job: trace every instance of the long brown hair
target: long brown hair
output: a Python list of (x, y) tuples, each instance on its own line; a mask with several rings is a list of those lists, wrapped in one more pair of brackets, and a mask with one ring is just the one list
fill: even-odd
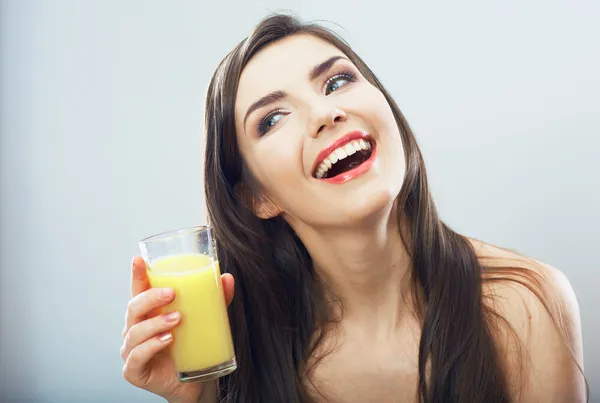
[[(487, 277), (497, 280), (524, 282), (516, 279), (523, 274), (516, 268), (484, 267), (468, 239), (453, 231), (441, 221), (429, 191), (424, 161), (414, 135), (395, 102), (370, 69), (345, 41), (329, 30), (317, 25), (301, 23), (296, 17), (276, 14), (261, 21), (249, 36), (224, 58), (211, 79), (206, 101), (205, 191), (210, 222), (214, 228), (221, 266), (236, 277), (236, 295), (230, 307), (230, 318), (238, 362), (237, 371), (219, 381), (219, 402), (272, 402), (303, 403), (315, 401), (305, 384), (311, 375), (307, 363), (325, 337), (325, 331), (336, 319), (328, 309), (324, 289), (306, 248), (285, 220), (279, 216), (267, 220), (259, 219), (252, 211), (253, 180), (239, 152), (235, 133), (234, 108), (238, 84), (242, 71), (250, 59), (265, 46), (294, 34), (309, 34), (333, 44), (349, 58), (367, 80), (383, 93), (393, 112), (402, 138), (406, 164), (403, 186), (397, 198), (399, 215), (408, 231), (402, 238), (412, 260), (413, 295), (416, 301), (416, 312), (422, 324), (418, 366), (420, 400), (425, 403), (443, 402), (498, 403), (509, 401), (509, 388), (506, 372), (492, 334), (502, 318), (485, 303), (482, 287), (486, 272), (498, 274)], [(538, 279), (530, 273), (526, 286), (543, 299)]]

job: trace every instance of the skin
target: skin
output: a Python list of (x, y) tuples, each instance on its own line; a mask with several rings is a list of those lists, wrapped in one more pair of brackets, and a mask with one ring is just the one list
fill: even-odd
[[(404, 174), (404, 156), (399, 131), (390, 108), (382, 93), (363, 78), (352, 63), (344, 59), (339, 60), (324, 74), (311, 82), (307, 77), (314, 66), (334, 56), (346, 56), (334, 46), (310, 36), (300, 35), (288, 38), (261, 51), (247, 64), (240, 79), (235, 109), (239, 149), (261, 191), (257, 198), (257, 214), (265, 219), (281, 213), (309, 250), (315, 266), (334, 286), (336, 295), (344, 301), (346, 318), (379, 328), (381, 332), (389, 332), (403, 313), (404, 307), (395, 302), (406, 286), (405, 276), (409, 266), (407, 253), (402, 248), (394, 211), (394, 201), (401, 188)], [(345, 184), (334, 185), (313, 177), (312, 167), (319, 152), (347, 133), (356, 129), (366, 131), (376, 143), (377, 158), (369, 171)], [(275, 90), (281, 90), (289, 94), (288, 98), (255, 111), (243, 124), (246, 111), (259, 98)], [(282, 116), (263, 137), (256, 129), (257, 123), (274, 108), (283, 109)], [(328, 92), (326, 80), (344, 71), (356, 73), (356, 82), (337, 81), (338, 90)]]
[[(410, 262), (400, 239), (394, 200), (401, 189), (404, 172), (404, 158), (400, 136), (390, 108), (380, 91), (365, 80), (351, 62), (341, 59), (322, 75), (313, 80), (308, 77), (314, 66), (334, 56), (345, 56), (337, 48), (313, 36), (296, 35), (267, 46), (254, 56), (241, 75), (235, 107), (236, 131), (240, 151), (260, 191), (255, 196), (255, 212), (261, 219), (281, 215), (290, 224), (310, 252), (316, 268), (329, 284), (332, 291), (344, 303), (344, 315), (335, 338), (336, 350), (318, 364), (312, 380), (318, 391), (312, 389), (317, 399), (321, 393), (331, 402), (417, 402), (417, 360), (420, 329), (407, 296)], [(514, 400), (526, 402), (540, 401), (561, 403), (584, 401), (583, 381), (575, 363), (583, 364), (579, 311), (572, 288), (561, 271), (531, 260), (528, 268), (546, 277), (545, 286), (562, 308), (569, 344), (564, 342), (538, 299), (524, 287), (495, 285), (485, 286), (484, 293), (498, 295), (495, 307), (514, 329), (530, 360), (521, 377), (516, 378), (521, 361), (510, 338), (500, 333), (497, 341), (505, 362)], [(159, 337), (179, 322), (167, 324), (164, 318), (152, 316), (151, 311), (170, 300), (160, 300), (160, 293), (150, 290), (141, 259), (135, 258), (132, 273), (132, 299), (128, 308), (122, 353), (125, 364), (123, 374), (129, 382), (165, 397), (172, 402), (215, 401), (214, 384), (177, 384), (170, 360), (163, 350), (170, 341), (162, 342)], [(341, 185), (330, 184), (313, 177), (312, 167), (317, 154), (335, 140), (356, 128), (368, 132), (376, 144), (377, 158), (369, 171)], [(511, 253), (473, 240), (473, 245), (479, 256), (490, 256), (498, 262), (515, 258)], [(261, 97), (275, 90), (286, 91), (286, 98), (256, 110), (245, 119), (249, 107)], [(271, 117), (269, 130), (263, 136), (257, 129), (259, 122), (274, 109), (281, 109), (281, 114)], [(350, 71), (356, 75), (356, 81), (326, 81), (342, 71)], [(233, 278), (227, 275), (222, 278), (227, 301), (233, 299)], [(327, 348), (334, 339), (329, 339), (322, 348)], [(567, 347), (574, 352), (574, 361)]]
[[(251, 60), (242, 73), (236, 101), (236, 129), (240, 151), (259, 187), (256, 214), (265, 218), (281, 213), (306, 246), (318, 270), (327, 279), (335, 294), (344, 302), (344, 314), (336, 350), (317, 366), (313, 382), (330, 401), (393, 402), (416, 401), (418, 341), (421, 333), (406, 295), (409, 260), (400, 240), (395, 217), (394, 201), (402, 185), (404, 162), (400, 136), (390, 108), (380, 91), (365, 80), (350, 62), (341, 60), (322, 76), (313, 81), (308, 80), (308, 72), (318, 63), (343, 53), (332, 45), (310, 35), (296, 35), (266, 47)], [(497, 295), (496, 308), (515, 330), (531, 362), (520, 376), (509, 379), (515, 401), (573, 402), (584, 401), (582, 378), (569, 351), (539, 300), (525, 287), (487, 284), (483, 291), (489, 295)], [(316, 155), (332, 141), (357, 128), (365, 130), (376, 140), (377, 159), (368, 173), (341, 185), (335, 185), (314, 179), (311, 170)], [(562, 307), (571, 348), (578, 363), (583, 366), (581, 334), (578, 306), (570, 283), (561, 272), (539, 262), (530, 261), (527, 268), (538, 272), (546, 279), (544, 286)], [(502, 334), (497, 341), (505, 358), (509, 376), (519, 373), (521, 358), (517, 356), (512, 339)], [(287, 98), (257, 110), (244, 123), (244, 117), (250, 105), (262, 96), (277, 90), (288, 92)], [(517, 257), (509, 252), (472, 240), (477, 254), (492, 256), (497, 262)], [(327, 91), (327, 79), (346, 69), (357, 74), (356, 82), (338, 83), (336, 91)], [(256, 128), (257, 123), (274, 108), (283, 110), (263, 136)]]

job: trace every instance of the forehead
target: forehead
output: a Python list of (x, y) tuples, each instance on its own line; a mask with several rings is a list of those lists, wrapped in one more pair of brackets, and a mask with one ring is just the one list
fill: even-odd
[(271, 91), (280, 90), (285, 90), (292, 85), (305, 84), (308, 80), (308, 74), (315, 65), (335, 55), (345, 56), (343, 52), (330, 43), (311, 35), (305, 34), (301, 34), (288, 37), (273, 43), (262, 49), (251, 59), (244, 69), (241, 75), (236, 100), (236, 116), (242, 115), (252, 102)]

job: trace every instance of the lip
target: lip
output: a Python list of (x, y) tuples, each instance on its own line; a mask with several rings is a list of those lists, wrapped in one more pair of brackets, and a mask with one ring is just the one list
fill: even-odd
[(348, 143), (359, 139), (363, 139), (370, 142), (373, 145), (371, 138), (368, 133), (360, 130), (356, 130), (348, 133), (338, 139), (331, 144), (326, 148), (321, 151), (317, 156), (314, 163), (311, 171), (311, 175), (313, 175), (317, 168), (323, 161), (326, 158), (336, 149), (347, 144)]

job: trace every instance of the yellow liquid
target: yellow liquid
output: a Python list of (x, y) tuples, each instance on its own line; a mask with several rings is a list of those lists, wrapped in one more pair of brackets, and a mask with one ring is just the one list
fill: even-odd
[(169, 348), (177, 372), (191, 372), (203, 370), (226, 362), (234, 357), (234, 351), (218, 262), (202, 254), (172, 255), (153, 262), (147, 274), (152, 287), (172, 287), (175, 292), (175, 300), (161, 310), (164, 312), (179, 311), (182, 316), (181, 322), (173, 331), (173, 341)]

